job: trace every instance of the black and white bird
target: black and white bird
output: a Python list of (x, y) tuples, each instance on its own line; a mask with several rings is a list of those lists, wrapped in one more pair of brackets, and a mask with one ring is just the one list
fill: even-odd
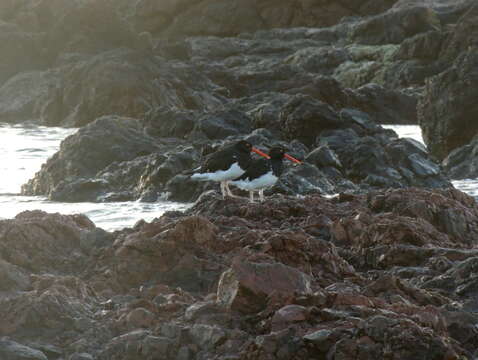
[(258, 191), (260, 201), (264, 201), (264, 196), (263, 191), (268, 188), (273, 186), (277, 181), (283, 171), (284, 167), (282, 160), (285, 158), (296, 163), (301, 163), (300, 161), (291, 156), (286, 153), (286, 149), (280, 146), (275, 146), (270, 149), (269, 153), (270, 159), (262, 159), (252, 160), (245, 173), (231, 182), (234, 185), (243, 190), (249, 191), (250, 197), (250, 203), (254, 202), (254, 191)]
[(211, 181), (220, 182), (221, 186), (221, 192), (224, 199), (227, 196), (235, 197), (229, 188), (228, 183), (231, 180), (239, 177), (244, 174), (252, 160), (251, 151), (256, 153), (266, 158), (270, 157), (261, 151), (253, 147), (252, 144), (245, 140), (241, 140), (236, 143), (209, 155), (205, 160), (203, 164), (200, 168), (194, 170), (195, 173), (191, 176), (191, 179), (202, 181)]

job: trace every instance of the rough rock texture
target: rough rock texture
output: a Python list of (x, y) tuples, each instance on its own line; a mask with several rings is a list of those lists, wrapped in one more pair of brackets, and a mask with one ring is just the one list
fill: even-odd
[[(63, 141), (60, 149), (42, 168), (37, 177), (24, 186), (30, 189), (30, 193), (44, 193), (49, 194), (57, 187), (63, 187), (70, 182), (81, 182), (83, 178), (91, 176), (111, 163), (117, 161), (126, 161), (134, 159), (138, 156), (148, 154), (158, 149), (159, 145), (154, 139), (144, 136), (139, 122), (134, 119), (111, 116), (97, 119), (91, 126), (83, 128)], [(78, 193), (78, 198), (82, 195)]]
[[(153, 157), (144, 158), (142, 153), (121, 160), (129, 162), (109, 167), (119, 159), (112, 158), (102, 169), (95, 169), (94, 174), (77, 174), (76, 182), (69, 178), (60, 188), (50, 164), (32, 181), (43, 185), (25, 187), (25, 194), (46, 194), (58, 200), (84, 200), (143, 199), (152, 202), (160, 196), (186, 201), (196, 198), (202, 191), (212, 188), (202, 184), (185, 184), (182, 172), (198, 163), (202, 149), (211, 140), (217, 140), (213, 147), (219, 146), (228, 137), (251, 137), (258, 145), (283, 141), (305, 157), (321, 144), (317, 139), (324, 131), (351, 128), (349, 123), (339, 124), (345, 112), (360, 111), (371, 121), (390, 124), (421, 124), (431, 154), (441, 161), (451, 150), (467, 144), (476, 133), (473, 123), (476, 97), (474, 83), (476, 63), (476, 5), (472, 0), (384, 1), (371, 0), (345, 1), (261, 1), (214, 0), (124, 1), (64, 0), (46, 1), (5, 1), (0, 8), (0, 25), (4, 57), (0, 66), (0, 120), (14, 124), (29, 122), (50, 126), (83, 127), (104, 116), (135, 118), (145, 133), (160, 142), (167, 138), (170, 146)], [(319, 168), (306, 168), (299, 177), (302, 187), (287, 180), (280, 191), (306, 193), (319, 189), (323, 192), (363, 189), (363, 178)], [(408, 175), (386, 172), (379, 178), (373, 173), (364, 186), (444, 186), (443, 180), (412, 181), (413, 173), (434, 173), (436, 168), (419, 160), (421, 168), (400, 165)], [(307, 97), (313, 114), (295, 113), (293, 107)], [(384, 137), (374, 132), (370, 141), (386, 146)], [(379, 159), (379, 174), (390, 159)], [(263, 128), (271, 134), (258, 136), (254, 131)], [(114, 183), (121, 173), (126, 174), (124, 183)], [(340, 159), (346, 173), (350, 173), (347, 161)], [(149, 171), (140, 174), (139, 167), (147, 167)], [(153, 168), (159, 165), (162, 169), (158, 175)], [(170, 165), (162, 166), (166, 158)]]
[(477, 160), (478, 146), (478, 140), (475, 136), (469, 143), (454, 150), (444, 159), (442, 163), (444, 169), (449, 176), (454, 179), (473, 179), (478, 177), (478, 164)]
[[(205, 149), (213, 144), (214, 149), (223, 144), (219, 139), (229, 136), (227, 142), (244, 137), (257, 146), (267, 148), (273, 143), (281, 142), (286, 145), (292, 155), (306, 160), (302, 166), (296, 166), (286, 163), (287, 170), (272, 191), (293, 194), (305, 194), (317, 192), (330, 194), (346, 190), (358, 192), (372, 188), (417, 186), (435, 188), (452, 186), (442, 174), (440, 167), (430, 158), (422, 145), (409, 139), (397, 139), (395, 132), (385, 130), (373, 122), (366, 113), (350, 108), (344, 108), (339, 112), (326, 103), (307, 95), (284, 95), (279, 103), (269, 103), (268, 110), (278, 117), (264, 117), (263, 113), (252, 114), (237, 106), (219, 111), (206, 112), (195, 123), (190, 112), (159, 111), (148, 120), (148, 127), (144, 130), (140, 121), (110, 116), (102, 117), (72, 135), (63, 142), (60, 149), (22, 189), (24, 194), (46, 194), (52, 199), (62, 201), (106, 201), (133, 200), (154, 201), (166, 198), (182, 201), (195, 201), (204, 190), (218, 188), (214, 184), (191, 181), (187, 171), (197, 166)], [(166, 139), (156, 135), (184, 129), (186, 139)], [(165, 129), (163, 119), (171, 117), (178, 119), (178, 128)], [(261, 128), (250, 131), (256, 125), (273, 129), (274, 133)]]
[[(426, 79), (443, 71), (454, 61), (457, 52), (473, 44), (461, 41), (461, 32), (473, 38), (465, 25), (450, 30), (447, 26), (458, 22), (458, 17), (470, 9), (472, 2), (431, 1), (417, 2), (362, 0), (353, 3), (326, 1), (318, 3), (307, 1), (266, 1), (242, 2), (234, 0), (180, 1), (162, 1), (141, 0), (133, 4), (119, 0), (102, 2), (57, 0), (51, 2), (41, 1), (7, 2), (1, 9), (3, 45), (8, 56), (0, 72), (0, 104), (7, 104), (11, 93), (26, 90), (23, 100), (8, 108), (4, 121), (13, 122), (33, 121), (49, 125), (82, 126), (100, 116), (110, 114), (142, 118), (159, 107), (186, 109), (213, 109), (233, 99), (253, 96), (261, 92), (310, 93), (310, 86), (318, 76), (331, 75), (346, 87), (355, 88), (372, 85), (358, 94), (360, 100), (347, 104), (371, 111), (379, 122), (416, 123), (415, 106)], [(23, 73), (30, 70), (47, 71), (43, 75)], [(378, 95), (377, 85), (385, 87), (383, 97)], [(38, 95), (46, 98), (36, 102)], [(32, 76), (42, 77), (33, 81)]]
[(473, 84), (477, 82), (478, 50), (478, 44), (477, 40), (478, 32), (477, 24), (478, 18), (478, 7), (476, 4), (463, 15), (453, 32), (449, 32), (440, 55), (444, 62), (448, 62), (449, 68), (440, 74), (431, 78), (426, 84), (424, 96), (420, 103), (419, 110), (419, 122), (423, 130), (424, 139), (432, 153), (441, 159), (445, 158), (451, 151), (468, 143), (478, 131), (475, 119), (478, 113), (478, 108), (476, 103), (477, 91)]
[(299, 198), (275, 195), (262, 204), (249, 204), (246, 199), (220, 199), (212, 193), (206, 194), (187, 213), (170, 212), (150, 223), (140, 222), (133, 228), (111, 233), (102, 232), (83, 216), (64, 216), (36, 211), (19, 214), (15, 219), (0, 221), (0, 265), (10, 280), (0, 282), (0, 354), (6, 359), (169, 359), (175, 358), (192, 360), (219, 359), (384, 359), (393, 354), (393, 359), (473, 359), (478, 349), (477, 310), (478, 208), (474, 199), (456, 190), (423, 190), (411, 188), (371, 192), (366, 195), (341, 194), (329, 199), (316, 195)]
[[(393, 132), (380, 130), (374, 123), (411, 124), (419, 121), (432, 156), (441, 160), (454, 148), (464, 145), (476, 134), (473, 127), (474, 95), (473, 79), (476, 66), (475, 31), (476, 4), (471, 1), (355, 1), (352, 5), (341, 1), (258, 2), (220, 1), (140, 1), (133, 3), (118, 0), (105, 2), (57, 0), (53, 2), (38, 1), (6, 2), (0, 9), (5, 35), (22, 32), (43, 37), (42, 49), (48, 56), (28, 56), (41, 62), (23, 65), (0, 81), (0, 119), (7, 122), (80, 127), (84, 129), (65, 141), (60, 150), (23, 189), (24, 194), (44, 195), (59, 201), (175, 200), (192, 202), (204, 191), (217, 188), (213, 184), (189, 182), (187, 171), (199, 165), (202, 156), (230, 141), (245, 138), (266, 149), (275, 142), (288, 146), (293, 155), (307, 160), (302, 167), (289, 167), (273, 191), (291, 194), (362, 192), (378, 188), (417, 186), (432, 188), (449, 186), (439, 165), (420, 145), (406, 140), (397, 140)], [(112, 119), (135, 118), (135, 131), (118, 136)], [(328, 146), (328, 155), (314, 150)], [(103, 142), (104, 134), (111, 130), (113, 135)], [(326, 156), (338, 159), (333, 163), (328, 162)]]
[[(234, 0), (221, 1), (213, 0), (202, 1), (198, 0), (190, 1), (168, 1), (159, 3), (149, 0), (141, 0), (136, 5), (135, 14), (137, 27), (143, 30), (154, 32), (165, 32), (168, 36), (191, 35), (236, 35), (243, 32), (252, 32), (261, 29), (295, 27), (305, 26), (312, 27), (321, 27), (334, 25), (344, 16), (372, 14), (384, 11), (391, 7), (397, 0), (391, 0), (383, 1), (380, 5), (377, 1), (362, 0), (349, 4), (344, 2), (326, 1), (319, 3), (304, 1), (298, 3), (289, 0), (280, 2), (266, 1), (253, 1), (241, 2)], [(202, 21), (205, 17), (209, 21)]]

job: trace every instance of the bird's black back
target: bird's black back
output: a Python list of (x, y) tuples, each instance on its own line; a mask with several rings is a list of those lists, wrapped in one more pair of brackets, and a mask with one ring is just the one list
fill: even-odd
[(283, 166), (282, 159), (276, 159), (274, 158), (270, 159), (266, 159), (263, 158), (259, 159), (255, 159), (250, 162), (249, 166), (244, 174), (238, 178), (233, 181), (240, 180), (246, 180), (251, 181), (260, 177), (266, 174), (272, 170), (273, 174), (278, 177), (282, 174), (283, 170)]
[(248, 167), (251, 160), (250, 150), (242, 148), (237, 143), (232, 145), (228, 146), (223, 149), (211, 154), (207, 156), (200, 170), (201, 173), (213, 172), (221, 170), (224, 171), (229, 169), (232, 164), (238, 162), (239, 166), (244, 169)]

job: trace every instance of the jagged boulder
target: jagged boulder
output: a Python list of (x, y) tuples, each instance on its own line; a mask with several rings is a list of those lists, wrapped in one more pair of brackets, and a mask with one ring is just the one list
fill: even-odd
[(132, 160), (138, 156), (151, 153), (158, 149), (158, 145), (154, 139), (144, 135), (139, 122), (135, 119), (113, 116), (107, 116), (97, 120), (89, 126), (83, 128), (63, 141), (58, 153), (48, 160), (34, 179), (24, 186), (22, 191), (26, 194), (50, 194), (58, 185), (70, 179), (74, 181), (81, 177), (90, 177), (108, 165), (116, 161)]
[(436, 76), (429, 81), (425, 89), (425, 95), (419, 105), (419, 123), (423, 130), (423, 137), (431, 153), (440, 159), (444, 159), (451, 151), (469, 143), (478, 130), (472, 119), (476, 117), (478, 109), (474, 101), (477, 95), (476, 88), (470, 85), (474, 78), (474, 71), (478, 63), (478, 56), (476, 51), (471, 50), (458, 57), (453, 67)]
[[(86, 255), (82, 248), (82, 242), (86, 240), (90, 233), (92, 237), (96, 227), (88, 218), (83, 215), (64, 216), (59, 214), (50, 215), (42, 211), (28, 211), (19, 214), (14, 220), (1, 220), (0, 225), (0, 238), (1, 258), (15, 266), (32, 271), (56, 272), (61, 270), (66, 273), (77, 271), (86, 265), (83, 262)], [(5, 264), (6, 268), (17, 273), (16, 279), (26, 287), (29, 282), (27, 278), (23, 277), (19, 271), (15, 271), (15, 267)], [(56, 258), (55, 262), (50, 261), (52, 257)]]
[(443, 167), (450, 178), (458, 180), (463, 179), (473, 179), (478, 177), (478, 165), (475, 154), (477, 153), (478, 140), (476, 135), (469, 143), (453, 150), (449, 154), (442, 162)]
[(473, 120), (477, 116), (478, 109), (474, 101), (477, 95), (476, 87), (471, 86), (476, 77), (475, 70), (478, 63), (476, 36), (477, 32), (475, 23), (478, 17), (478, 8), (475, 4), (462, 18), (460, 23), (443, 46), (443, 51), (440, 56), (449, 60), (451, 64), (447, 70), (429, 80), (426, 85), (424, 96), (420, 101), (418, 111), (419, 123), (423, 131), (423, 137), (431, 153), (440, 159), (444, 159), (451, 151), (467, 144), (478, 131), (476, 124)]
[(5, 360), (48, 360), (44, 353), (38, 350), (29, 347), (8, 339), (9, 338), (0, 338), (0, 356)]
[(255, 263), (237, 260), (233, 265), (232, 268), (222, 274), (218, 286), (218, 291), (217, 296), (219, 304), (234, 311), (238, 311), (245, 314), (255, 313), (265, 308), (269, 296), (291, 296), (296, 293), (301, 294), (306, 294), (312, 291), (309, 277), (305, 274), (291, 267), (278, 263)]

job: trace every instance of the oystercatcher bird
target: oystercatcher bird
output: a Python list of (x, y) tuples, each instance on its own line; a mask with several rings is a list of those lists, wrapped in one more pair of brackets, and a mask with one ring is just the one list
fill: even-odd
[(205, 160), (202, 166), (192, 171), (196, 172), (191, 177), (191, 179), (202, 181), (213, 181), (220, 182), (221, 186), (221, 190), (223, 198), (227, 196), (235, 197), (229, 188), (228, 183), (231, 180), (239, 177), (244, 174), (249, 165), (252, 160), (251, 155), (251, 151), (256, 153), (266, 158), (270, 157), (261, 151), (253, 147), (252, 144), (245, 140), (241, 140), (236, 143), (209, 155)]
[(260, 201), (264, 201), (263, 190), (270, 187), (275, 184), (282, 173), (284, 168), (282, 160), (285, 158), (296, 163), (302, 163), (286, 153), (286, 149), (280, 146), (275, 146), (270, 149), (269, 153), (270, 159), (259, 159), (251, 161), (251, 162), (245, 173), (231, 182), (234, 185), (243, 190), (249, 191), (250, 197), (250, 202), (254, 203), (254, 191), (258, 191), (259, 195)]

